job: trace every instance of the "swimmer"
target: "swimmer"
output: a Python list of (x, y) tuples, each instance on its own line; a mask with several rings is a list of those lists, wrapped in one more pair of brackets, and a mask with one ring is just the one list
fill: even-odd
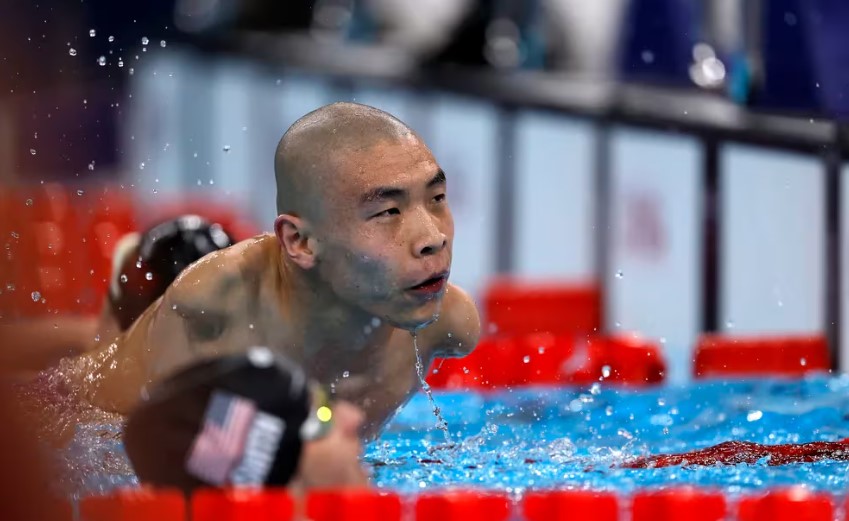
[(135, 232), (125, 235), (118, 241), (113, 254), (113, 267), (107, 296), (97, 317), (61, 317), (31, 320), (0, 327), (10, 341), (0, 352), (0, 369), (16, 373), (46, 369), (65, 357), (80, 355), (110, 343), (133, 323), (149, 305), (156, 301), (182, 270), (205, 255), (233, 244), (233, 240), (218, 224), (210, 223), (197, 215), (185, 215), (162, 222), (142, 233)]
[(88, 402), (104, 410), (126, 415), (136, 405), (145, 387), (201, 359), (243, 352), (253, 345), (264, 345), (290, 358), (337, 395), (359, 406), (367, 415), (361, 432), (366, 439), (377, 435), (387, 420), (417, 391), (415, 340), (425, 368), (436, 357), (462, 357), (474, 349), (480, 333), (480, 322), (474, 300), (457, 286), (448, 283), (455, 226), (446, 198), (447, 177), (424, 142), (408, 126), (384, 111), (353, 103), (334, 103), (307, 114), (290, 127), (279, 142), (274, 158), (278, 215), (270, 232), (209, 255), (183, 272), (156, 303), (149, 307), (112, 347), (89, 353), (72, 380)]
[(315, 488), (367, 487), (367, 474), (358, 460), (363, 450), (358, 433), (364, 414), (350, 403), (329, 401), (329, 394), (315, 382), (308, 379), (301, 368), (265, 348), (253, 348), (245, 354), (202, 361), (151, 387), (149, 399), (143, 400), (129, 415), (124, 437), (125, 448), (140, 481), (155, 487), (174, 487), (189, 493), (200, 487), (233, 486), (286, 486), (295, 493)]

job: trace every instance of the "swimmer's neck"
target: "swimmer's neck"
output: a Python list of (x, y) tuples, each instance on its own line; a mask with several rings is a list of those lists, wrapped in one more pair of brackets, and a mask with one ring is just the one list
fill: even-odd
[(368, 346), (384, 344), (395, 329), (392, 325), (359, 308), (354, 307), (344, 302), (314, 274), (307, 272), (290, 262), (287, 256), (280, 254), (279, 269), (281, 280), (281, 297), (284, 301), (282, 307), (291, 323), (294, 336), (298, 343), (304, 360), (310, 359), (324, 349), (331, 347), (342, 350), (359, 351)]

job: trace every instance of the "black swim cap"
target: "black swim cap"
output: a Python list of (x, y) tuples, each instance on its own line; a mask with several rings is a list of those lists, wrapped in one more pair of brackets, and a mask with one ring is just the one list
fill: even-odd
[(206, 255), (234, 244), (233, 238), (218, 224), (211, 223), (196, 215), (185, 215), (157, 225), (142, 234), (123, 251), (120, 244), (116, 251), (115, 268), (109, 290), (109, 298), (113, 313), (117, 317), (120, 328), (125, 330), (155, 301), (160, 297), (183, 270)]
[(300, 367), (265, 348), (253, 348), (245, 354), (205, 360), (178, 373), (151, 389), (149, 397), (141, 402), (130, 415), (124, 434), (125, 449), (140, 480), (154, 486), (179, 488), (187, 492), (206, 486), (284, 486), (297, 471), (304, 435), (311, 422), (312, 385)]

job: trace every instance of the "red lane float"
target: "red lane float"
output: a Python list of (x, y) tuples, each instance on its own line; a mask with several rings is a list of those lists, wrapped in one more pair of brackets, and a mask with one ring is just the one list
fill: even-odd
[(382, 493), (375, 490), (363, 489), (339, 490), (313, 491), (307, 496), (306, 505), (307, 518), (311, 521), (369, 521), (373, 520), (390, 521), (401, 521), (403, 513), (403, 505), (400, 497), (392, 493)]
[(542, 491), (528, 493), (521, 504), (525, 521), (617, 521), (619, 512), (619, 503), (617, 498), (613, 493), (588, 491)]
[(547, 332), (559, 335), (591, 334), (601, 329), (601, 292), (596, 284), (580, 284), (550, 281), (540, 282), (524, 281), (508, 278), (500, 278), (491, 282), (484, 291), (482, 302), (487, 334), (491, 333), (508, 336)]
[(638, 492), (633, 496), (631, 521), (673, 521), (677, 520), (698, 521), (720, 521), (726, 519), (726, 502), (724, 496), (717, 492), (689, 487), (678, 487), (669, 489)]
[(830, 367), (830, 358), (826, 338), (821, 335), (775, 336), (739, 336), (705, 335), (699, 340), (696, 351), (694, 366), (694, 373), (697, 378), (714, 377), (776, 376), (799, 377), (814, 371), (828, 371)]
[(193, 493), (191, 501), (191, 521), (290, 521), (294, 519), (294, 501), (285, 489), (276, 489), (272, 488), (256, 489), (244, 488), (246, 489), (203, 489)]
[(833, 521), (834, 506), (830, 495), (822, 493), (815, 493), (799, 487), (774, 490), (763, 495), (744, 497), (739, 502), (737, 508), (739, 521)]
[(415, 506), (415, 521), (507, 521), (511, 517), (512, 505), (506, 494), (494, 492), (462, 490), (450, 490), (445, 492), (424, 494), (418, 497)]
[(89, 521), (185, 521), (187, 512), (186, 503), (183, 493), (177, 490), (140, 488), (120, 490), (108, 495), (86, 497), (80, 503), (81, 520)]
[(428, 377), (428, 382), (432, 387), (447, 389), (494, 389), (512, 386), (535, 385), (588, 385), (598, 381), (628, 386), (645, 386), (662, 382), (666, 368), (659, 346), (648, 340), (626, 335), (609, 337), (574, 338), (546, 333), (537, 333), (511, 337), (498, 336), (483, 338), (473, 353), (464, 358), (436, 360)]
[(678, 454), (662, 454), (636, 459), (621, 465), (625, 468), (658, 468), (681, 465), (695, 466), (732, 465), (744, 463), (755, 464), (764, 458), (769, 457), (767, 465), (774, 466), (796, 463), (808, 463), (827, 459), (841, 461), (849, 461), (849, 438), (834, 442), (816, 442), (796, 444), (766, 445), (743, 441), (728, 441), (706, 448)]

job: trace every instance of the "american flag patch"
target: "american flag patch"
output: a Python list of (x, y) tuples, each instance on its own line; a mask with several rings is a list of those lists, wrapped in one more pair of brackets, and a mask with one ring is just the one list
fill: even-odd
[(231, 471), (241, 460), (247, 436), (257, 412), (254, 402), (236, 395), (220, 391), (214, 391), (206, 410), (203, 426), (193, 443), (186, 466), (189, 473), (208, 484), (217, 485), (225, 484)]

